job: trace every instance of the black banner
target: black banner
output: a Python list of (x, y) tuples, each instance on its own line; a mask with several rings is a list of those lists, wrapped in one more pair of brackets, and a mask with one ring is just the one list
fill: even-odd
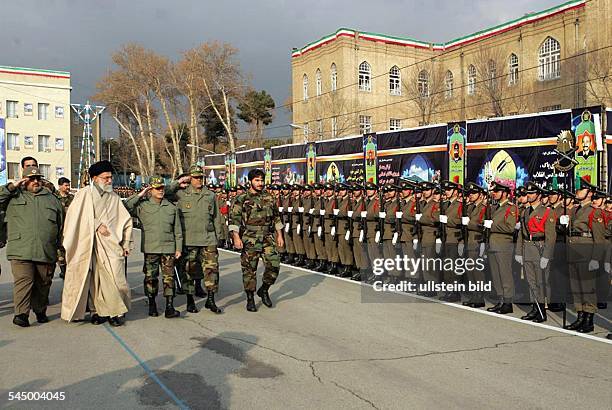
[(606, 142), (607, 158), (607, 176), (606, 174), (608, 188), (607, 191), (608, 193), (612, 193), (612, 177), (611, 179), (612, 171), (612, 109), (606, 109), (606, 134), (605, 138)]
[(335, 182), (352, 183), (363, 184), (364, 178), (364, 167), (363, 136), (358, 137), (319, 142), (317, 143), (316, 152), (317, 156), (316, 161), (317, 175), (317, 179), (320, 183)]
[(264, 170), (264, 156), (265, 150), (261, 148), (259, 149), (254, 149), (246, 151), (241, 151), (236, 153), (236, 176), (237, 184), (244, 184), (248, 183), (248, 174), (250, 170), (258, 168)]
[(204, 168), (206, 179), (206, 184), (220, 184), (224, 185), (226, 177), (226, 163), (224, 154), (218, 154), (216, 155), (206, 155), (204, 158)]
[(283, 183), (303, 185), (305, 180), (306, 166), (306, 150), (307, 146), (304, 144), (294, 144), (284, 146), (272, 147), (272, 183), (277, 184)]

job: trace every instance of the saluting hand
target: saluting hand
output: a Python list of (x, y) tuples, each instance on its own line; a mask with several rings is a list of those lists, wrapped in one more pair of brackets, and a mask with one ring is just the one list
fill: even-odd
[(181, 251), (176, 251), (175, 254), (175, 259), (179, 259), (180, 258), (182, 254)]
[(152, 188), (151, 186), (147, 186), (144, 190), (141, 191), (138, 195), (139, 198), (144, 198)]
[(26, 177), (19, 180), (14, 184), (16, 188), (18, 188), (25, 184), (25, 183), (30, 179)]

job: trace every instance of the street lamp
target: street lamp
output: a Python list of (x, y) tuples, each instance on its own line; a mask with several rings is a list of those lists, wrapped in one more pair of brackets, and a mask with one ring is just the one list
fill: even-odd
[(291, 128), (296, 129), (300, 129), (304, 131), (304, 143), (309, 143), (308, 130), (306, 127), (291, 123), (290, 126)]

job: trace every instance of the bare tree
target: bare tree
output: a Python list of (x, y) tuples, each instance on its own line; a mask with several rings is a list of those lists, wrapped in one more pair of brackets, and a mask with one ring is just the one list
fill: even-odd
[(484, 108), (476, 110), (484, 113), (487, 109), (486, 106), (489, 105), (488, 112), (489, 116), (503, 116), (505, 112), (505, 105), (504, 97), (507, 90), (508, 77), (506, 57), (504, 49), (499, 47), (485, 47), (481, 46), (478, 50), (474, 64), (477, 73), (476, 92), (479, 101)]
[(402, 81), (402, 86), (404, 93), (416, 108), (419, 116), (421, 125), (426, 125), (435, 120), (438, 109), (444, 102), (445, 76), (445, 71), (441, 63), (433, 59), (427, 61), (418, 63), (411, 67), (408, 71), (407, 79)]
[(312, 98), (309, 102), (309, 108), (308, 115), (310, 122), (315, 125), (308, 131), (319, 137), (319, 129), (317, 129), (317, 121), (322, 121), (322, 132), (320, 137), (324, 139), (343, 137), (355, 133), (356, 129), (357, 120), (357, 107), (354, 106), (354, 101), (346, 97), (345, 93), (341, 90), (327, 93), (317, 97)]
[(612, 63), (612, 53), (609, 48), (595, 50), (592, 55), (589, 55), (588, 59), (587, 82), (586, 81), (587, 94), (599, 105), (612, 106)]

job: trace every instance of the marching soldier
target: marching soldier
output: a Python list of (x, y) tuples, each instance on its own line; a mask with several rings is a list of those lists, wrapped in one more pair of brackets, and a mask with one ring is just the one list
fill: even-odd
[(352, 221), (351, 233), (352, 241), (352, 250), (355, 262), (355, 266), (356, 270), (351, 278), (354, 280), (362, 280), (361, 273), (371, 266), (368, 258), (367, 247), (367, 238), (365, 230), (365, 224), (366, 202), (363, 193), (363, 187), (356, 185), (351, 188), (351, 205), (350, 218)]
[(28, 327), (30, 309), (34, 310), (38, 323), (47, 323), (49, 320), (46, 314), (46, 309), (49, 303), (48, 298), (57, 257), (57, 251), (60, 244), (64, 217), (64, 211), (59, 201), (48, 189), (43, 187), (42, 175), (36, 166), (27, 166), (23, 171), (23, 178), (15, 183), (0, 187), (0, 204), (6, 205), (6, 215), (8, 238), (6, 254), (10, 262), (14, 280), (13, 296), (15, 309), (14, 324), (21, 327)]
[[(409, 182), (401, 182), (401, 186), (399, 207), (401, 228), (400, 238), (402, 256), (408, 257), (410, 259), (415, 259), (418, 247), (420, 231), (419, 227), (416, 223), (416, 215), (421, 208), (417, 209), (417, 205), (419, 200), (420, 192), (417, 184)], [(411, 272), (410, 282), (416, 283), (417, 276), (417, 272)]]
[(567, 221), (563, 198), (563, 191), (556, 189), (549, 192), (549, 206), (555, 216), (555, 225), (557, 234), (556, 244), (553, 257), (551, 262), (549, 292), (550, 297), (548, 300), (548, 310), (552, 312), (559, 312), (566, 309), (565, 301), (567, 297), (569, 285), (568, 279), (567, 258), (567, 251), (565, 246), (567, 231)]
[[(483, 226), (486, 207), (484, 200), (486, 192), (483, 188), (472, 182), (467, 182), (465, 192), (467, 196), (467, 216), (462, 217), (462, 225), (466, 225), (468, 232), (468, 237), (465, 251), (468, 258), (475, 260), (480, 257), (481, 253), (480, 248), (485, 246), (483, 234)], [(462, 305), (474, 308), (480, 308), (485, 306), (484, 300), (484, 296), (482, 292), (475, 291), (467, 294), (468, 298)], [(474, 269), (467, 272), (467, 278), (472, 283), (484, 283), (485, 279), (485, 274), (484, 270)]]
[(221, 309), (216, 306), (214, 295), (218, 292), (219, 282), (219, 268), (217, 247), (219, 236), (222, 232), (222, 223), (221, 216), (214, 193), (204, 187), (203, 182), (204, 173), (202, 167), (193, 164), (189, 170), (189, 175), (182, 178), (172, 183), (168, 189), (170, 195), (174, 195), (177, 200), (176, 204), (181, 212), (181, 220), (184, 238), (184, 251), (182, 252), (185, 263), (184, 268), (180, 272), (183, 289), (187, 297), (187, 311), (191, 313), (198, 313), (193, 296), (205, 295), (201, 285), (202, 278), (207, 289), (207, 298), (205, 307), (215, 313), (222, 313)]
[(303, 240), (303, 224), (302, 224), (304, 209), (301, 202), (302, 202), (301, 197), (302, 187), (296, 184), (292, 186), (290, 206), (289, 209), (291, 220), (291, 230), (290, 234), (293, 242), (296, 257), (294, 261), (293, 265), (297, 267), (302, 267), (305, 263), (305, 250)]
[(305, 269), (315, 269), (317, 258), (315, 243), (315, 233), (316, 229), (314, 227), (314, 200), (313, 195), (314, 187), (311, 185), (307, 185), (303, 187), (302, 206), (302, 230), (303, 242), (307, 260), (304, 266)]
[(531, 312), (520, 318), (540, 323), (547, 320), (546, 309), (544, 302), (547, 295), (547, 288), (550, 265), (556, 243), (556, 223), (555, 216), (551, 209), (543, 204), (541, 200), (543, 194), (541, 189), (534, 182), (529, 182), (526, 186), (527, 198), (529, 205), (524, 211), (521, 223), (521, 235), (519, 235), (515, 259), (523, 266), (530, 290), (533, 303)]
[(292, 219), (292, 215), (290, 211), (292, 199), (290, 194), (291, 190), (291, 186), (288, 184), (281, 184), (280, 201), (280, 205), (279, 210), (284, 227), (283, 233), (284, 239), (284, 249), (285, 256), (283, 262), (289, 264), (293, 264), (295, 260), (295, 252), (294, 243), (292, 239), (291, 225)]
[[(604, 272), (604, 267), (602, 263), (596, 272), (596, 283), (597, 305), (597, 309), (607, 309), (607, 302), (610, 290), (610, 281), (609, 274)], [(607, 215), (604, 204), (607, 196), (605, 192), (601, 191), (595, 191), (592, 200), (593, 207), (602, 211), (604, 223), (604, 227), (607, 228)], [(605, 260), (605, 252), (604, 254), (604, 262)]]
[(324, 218), (325, 220), (325, 207), (323, 195), (323, 185), (318, 183), (314, 185), (314, 194), (313, 198), (314, 206), (312, 209), (312, 215), (314, 215), (314, 224), (312, 228), (315, 232), (314, 239), (315, 247), (318, 259), (318, 263), (314, 268), (315, 271), (324, 272), (328, 270), (328, 262), (324, 231), (325, 227)]
[[(64, 215), (72, 202), (74, 198), (74, 195), (70, 193), (70, 180), (64, 177), (58, 178), (58, 189), (53, 193), (59, 200), (64, 210)], [(66, 265), (65, 250), (61, 244), (58, 250), (58, 264), (60, 268), (60, 278), (64, 279), (66, 270)]]
[[(383, 187), (384, 197), (384, 203), (381, 208), (382, 212), (378, 215), (382, 219), (380, 223), (384, 223), (384, 232), (381, 233), (382, 255), (384, 259), (395, 259), (398, 252), (398, 250), (396, 246), (399, 240), (399, 232), (396, 231), (396, 226), (397, 212), (399, 212), (399, 204), (396, 198), (396, 194), (398, 187), (394, 185), (389, 184)], [(401, 270), (392, 269), (388, 271), (389, 279), (399, 283), (401, 275)]]
[(337, 249), (341, 268), (338, 274), (341, 277), (351, 277), (353, 274), (352, 268), (353, 264), (353, 256), (351, 244), (351, 220), (349, 219), (350, 203), (350, 199), (348, 195), (349, 186), (340, 182), (337, 186), (336, 209), (338, 210), (335, 216), (336, 222), (336, 233), (335, 237), (337, 242)]
[[(459, 197), (460, 185), (451, 181), (443, 181), (441, 187), (444, 192), (445, 204), (445, 214), (440, 216), (440, 223), (445, 225), (446, 231), (445, 242), (444, 246), (446, 258), (457, 259), (463, 256), (464, 248), (464, 239), (462, 236), (462, 226), (461, 221), (463, 205)], [(457, 292), (448, 292), (439, 299), (449, 302), (455, 302), (460, 301), (460, 294)], [(448, 284), (452, 284), (457, 278), (453, 271), (444, 271), (444, 281)], [(461, 255), (458, 252), (461, 245)]]
[(336, 218), (339, 211), (336, 204), (336, 199), (334, 194), (335, 188), (332, 183), (327, 183), (324, 188), (324, 226), (325, 242), (328, 262), (330, 266), (328, 271), (330, 275), (338, 275), (338, 269), (339, 257), (338, 252)]
[[(144, 255), (144, 288), (149, 304), (149, 316), (155, 317), (159, 315), (156, 304), (156, 297), (158, 293), (159, 271), (162, 271), (163, 294), (166, 299), (165, 318), (175, 318), (181, 315), (173, 306), (174, 292), (174, 272), (175, 260), (180, 258), (183, 247), (183, 236), (179, 210), (176, 206), (164, 198), (165, 190), (164, 179), (160, 176), (153, 176), (150, 180), (150, 185), (139, 193), (131, 196), (124, 204), (132, 216), (137, 217), (142, 225), (141, 242), (141, 250)], [(146, 197), (150, 192), (150, 196), (147, 200)]]
[[(420, 224), (422, 233), (421, 244), (421, 252), (425, 259), (431, 259), (436, 257), (441, 251), (441, 246), (442, 242), (439, 236), (440, 196), (439, 188), (434, 183), (427, 181), (423, 181), (419, 184), (422, 191), (421, 209), (421, 213), (415, 215), (416, 221)], [(422, 276), (421, 281), (425, 286), (428, 282), (435, 283), (438, 279), (438, 273), (434, 266), (427, 266), (422, 269)], [(421, 296), (434, 297), (438, 293), (431, 290), (420, 290), (416, 293)]]
[(231, 211), (231, 224), (229, 228), (233, 235), (236, 248), (241, 250), (241, 263), (243, 275), (243, 283), (247, 298), (247, 310), (251, 312), (257, 311), (254, 299), (254, 295), (257, 284), (256, 274), (259, 258), (262, 257), (265, 267), (261, 287), (256, 291), (265, 306), (272, 307), (272, 302), (269, 295), (269, 289), (275, 282), (279, 273), (280, 261), (277, 246), (283, 246), (282, 223), (274, 203), (274, 198), (268, 193), (263, 191), (265, 174), (260, 168), (249, 171), (248, 178), (251, 184), (249, 190), (244, 194), (238, 197)]
[[(365, 241), (367, 241), (367, 249), (368, 259), (371, 265), (377, 259), (382, 257), (380, 247), (376, 240), (376, 235), (378, 228), (379, 215), (381, 208), (380, 201), (378, 195), (378, 187), (375, 183), (368, 182), (365, 187), (366, 189), (366, 197), (365, 201), (366, 205), (365, 228)], [(372, 266), (369, 264), (368, 269), (371, 276), (366, 279), (371, 280)]]

